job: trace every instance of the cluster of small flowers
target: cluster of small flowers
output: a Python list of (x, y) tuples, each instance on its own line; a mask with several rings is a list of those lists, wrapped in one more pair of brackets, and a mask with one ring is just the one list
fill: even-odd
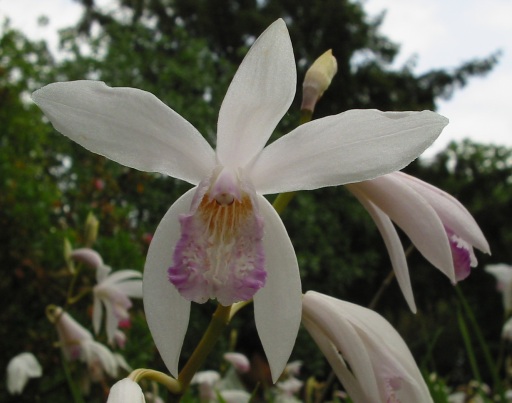
[[(126, 334), (120, 329), (130, 327), (130, 316), (128, 311), (132, 306), (131, 298), (142, 298), (142, 274), (135, 270), (121, 270), (112, 272), (111, 268), (103, 263), (101, 256), (94, 250), (90, 248), (81, 248), (73, 250), (65, 248), (66, 261), (69, 270), (73, 276), (77, 275), (76, 265), (82, 265), (96, 271), (96, 283), (91, 291), (93, 296), (93, 308), (92, 323), (95, 334), (99, 334), (102, 326), (104, 311), (107, 342), (113, 348), (124, 348), (126, 341)], [(90, 383), (104, 381), (106, 375), (116, 379), (120, 370), (131, 371), (130, 367), (123, 356), (119, 352), (114, 352), (105, 345), (95, 340), (91, 332), (83, 326), (61, 307), (54, 305), (49, 305), (46, 309), (46, 313), (49, 320), (55, 327), (58, 335), (58, 344), (61, 349), (66, 360), (70, 361), (82, 361), (87, 367), (86, 375), (81, 384), (86, 393), (90, 387)], [(42, 368), (35, 356), (29, 352), (23, 352), (10, 360), (7, 369), (7, 389), (12, 394), (21, 394), (29, 379), (42, 376)], [(67, 303), (72, 303), (72, 297), (68, 297)]]

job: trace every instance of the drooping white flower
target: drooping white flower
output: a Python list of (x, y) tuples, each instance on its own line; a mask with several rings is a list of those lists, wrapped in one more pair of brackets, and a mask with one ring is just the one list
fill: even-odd
[(29, 352), (24, 352), (17, 355), (10, 360), (7, 366), (7, 389), (9, 393), (13, 395), (17, 394), (21, 394), (27, 383), (30, 378), (37, 378), (42, 376), (42, 368), (35, 356)]
[(149, 172), (159, 172), (197, 185), (173, 204), (158, 226), (148, 252), (144, 274), (144, 304), (149, 327), (162, 357), (172, 375), (177, 376), (179, 356), (188, 324), (190, 301), (201, 302), (214, 298), (224, 305), (254, 298), (256, 327), (269, 361), (274, 382), (278, 379), (291, 353), (300, 324), (302, 295), (297, 261), (291, 242), (277, 213), (262, 195), (297, 190), (307, 190), (370, 179), (402, 168), (429, 146), (447, 123), (447, 119), (432, 112), (382, 112), (374, 110), (353, 110), (304, 124), (268, 146), (264, 147), (275, 127), (292, 103), (296, 86), (295, 61), (289, 35), (283, 20), (277, 20), (256, 40), (234, 77), (219, 112), (216, 151), (211, 147), (192, 125), (148, 92), (130, 88), (109, 88), (104, 83), (85, 81), (51, 84), (34, 93), (33, 98), (57, 130), (88, 149), (127, 166)]
[(132, 380), (128, 378), (124, 378), (113, 385), (110, 391), (108, 398), (107, 403), (146, 403), (146, 401), (142, 390), (138, 384)]
[(69, 361), (79, 360), (83, 362), (88, 366), (89, 373), (93, 381), (101, 379), (104, 370), (111, 377), (117, 376), (119, 363), (113, 353), (107, 347), (100, 343), (95, 341), (91, 333), (81, 325), (60, 307), (56, 307), (53, 313), (55, 324), (59, 337), (59, 342), (65, 356)]
[(98, 267), (96, 272), (97, 282), (93, 289), (94, 300), (93, 307), (93, 326), (96, 334), (100, 331), (103, 312), (103, 308), (105, 308), (106, 314), (106, 330), (109, 343), (113, 344), (120, 341), (122, 337), (118, 332), (119, 324), (130, 319), (128, 311), (132, 305), (130, 298), (142, 298), (142, 274), (135, 270), (120, 270), (111, 273), (111, 268), (107, 266), (103, 265)]
[(432, 403), (428, 388), (406, 344), (393, 327), (382, 317), (372, 310), (311, 291), (305, 294), (303, 300), (303, 324), (311, 335), (324, 354), (354, 403), (409, 402)]
[(406, 258), (400, 239), (392, 221), (398, 225), (408, 236), (421, 254), (432, 264), (441, 271), (454, 283), (467, 277), (472, 267), (476, 266), (477, 261), (473, 250), (473, 246), (486, 253), (490, 253), (488, 242), (473, 217), (463, 205), (452, 196), (438, 188), (402, 172), (394, 172), (371, 180), (347, 185), (348, 189), (355, 195), (371, 215), (383, 237), (400, 287), (412, 311), (416, 311)]
[(492, 264), (485, 266), (485, 271), (489, 273), (495, 277), (497, 281), (497, 289), (502, 293), (503, 303), (504, 308), (506, 313), (512, 311), (512, 266), (505, 264)]

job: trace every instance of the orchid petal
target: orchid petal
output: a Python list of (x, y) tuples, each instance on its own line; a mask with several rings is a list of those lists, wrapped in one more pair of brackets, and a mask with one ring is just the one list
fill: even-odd
[(83, 359), (88, 365), (93, 364), (97, 360), (99, 360), (103, 369), (112, 377), (116, 377), (118, 368), (116, 360), (113, 354), (107, 347), (100, 343), (92, 340), (82, 343)]
[(39, 106), (54, 125), (55, 129), (87, 149), (126, 166), (144, 171), (161, 173), (196, 184), (209, 174), (215, 165), (214, 150), (191, 124), (149, 92), (131, 88), (112, 88), (101, 82), (89, 81), (55, 82), (33, 93), (33, 100)]
[(106, 315), (106, 324), (105, 324), (107, 336), (109, 343), (113, 342), (115, 338), (115, 334), (118, 328), (120, 318), (116, 314), (115, 309), (111, 301), (103, 299), (102, 301), (105, 307)]
[[(372, 364), (372, 358), (368, 353), (366, 348), (363, 342), (354, 328), (343, 316), (340, 312), (335, 312), (329, 301), (320, 294), (315, 292), (310, 291), (304, 295), (303, 314), (303, 322), (309, 332), (308, 322), (312, 322), (323, 332), (326, 339), (330, 341), (335, 349), (337, 356), (341, 353), (342, 357), (338, 357), (339, 360), (347, 361), (355, 378), (364, 380), (364, 393), (368, 401), (380, 401), (378, 387)], [(329, 361), (337, 361), (333, 357), (329, 357), (325, 354)], [(319, 345), (323, 352), (325, 346)], [(341, 380), (345, 380), (344, 376)]]
[(400, 288), (409, 307), (413, 313), (417, 312), (408, 269), (407, 261), (401, 241), (395, 228), (389, 217), (385, 214), (373, 203), (366, 198), (358, 190), (357, 185), (350, 184), (346, 186), (357, 198), (370, 214), (383, 238), (385, 244)]
[(96, 278), (97, 284), (99, 284), (103, 282), (107, 278), (109, 274), (112, 270), (110, 266), (102, 264), (96, 268)]
[(108, 398), (107, 403), (146, 403), (142, 390), (138, 384), (129, 378), (124, 378), (113, 385), (110, 391)]
[(345, 388), (352, 400), (356, 402), (362, 402), (368, 399), (367, 395), (370, 393), (377, 397), (375, 401), (379, 401), (378, 392), (375, 384), (372, 389), (365, 385), (365, 390), (359, 383), (352, 372), (348, 369), (347, 365), (337, 349), (328, 337), (313, 320), (309, 319), (304, 313), (303, 320), (303, 324), (328, 361), (334, 372)]
[(12, 358), (7, 365), (7, 390), (12, 395), (17, 394), (21, 394), (25, 386), (30, 378), (42, 377), (42, 368), (35, 356), (29, 352), (24, 352)]
[(118, 291), (128, 297), (133, 298), (142, 298), (143, 294), (142, 289), (142, 280), (129, 280), (116, 284), (115, 287)]
[(334, 186), (371, 179), (384, 174), (401, 169), (417, 157), (438, 137), (448, 120), (440, 115), (429, 111), (415, 112), (383, 112), (375, 110), (352, 110), (333, 116), (325, 117), (300, 126), (288, 134), (266, 147), (256, 159), (250, 171), (253, 183), (258, 193), (263, 194), (315, 189), (327, 186)]
[(265, 233), (263, 239), (265, 253), (267, 276), (266, 285), (255, 294), (254, 301), (255, 320), (258, 333), (270, 366), (273, 382), (277, 381), (284, 369), (292, 351), (297, 335), (301, 319), (302, 294), (298, 264), (292, 244), (284, 226), (279, 216), (275, 210), (264, 197), (258, 195), (258, 202), (265, 224)]
[(426, 199), (436, 211), (443, 223), (459, 237), (484, 252), (490, 255), (490, 249), (487, 241), (480, 228), (473, 217), (469, 212), (459, 201), (449, 194), (434, 186), (402, 172), (397, 172), (396, 175), (406, 182)]
[[(362, 402), (395, 401), (433, 402), (428, 389), (409, 349), (396, 330), (381, 316), (372, 310), (314, 292), (308, 292), (304, 297), (303, 303), (305, 324), (309, 331), (308, 322), (313, 322), (319, 331), (323, 332), (327, 340), (331, 342), (347, 361), (354, 376), (364, 388), (372, 393), (370, 397), (359, 400)], [(363, 366), (358, 361), (366, 358), (370, 358), (370, 366)], [(371, 386), (375, 381), (378, 385), (379, 399), (374, 396), (375, 388)], [(324, 352), (326, 346), (319, 345)], [(356, 403), (360, 401), (353, 398)]]
[(97, 268), (103, 265), (103, 261), (99, 253), (92, 249), (88, 248), (81, 248), (71, 251), (71, 258), (76, 261), (84, 263), (92, 268)]
[(440, 270), (454, 283), (456, 282), (452, 254), (447, 234), (443, 224), (436, 212), (425, 199), (408, 185), (393, 175), (385, 175), (376, 179), (351, 185), (356, 188), (368, 198), (386, 214), (406, 233), (420, 253), (433, 265)]
[(245, 57), (230, 85), (219, 112), (217, 142), (217, 153), (220, 163), (224, 166), (230, 168), (244, 167), (262, 149), (280, 120), (284, 115), (293, 101), (296, 88), (296, 67), (290, 38), (284, 21), (280, 18), (270, 26), (255, 42)]
[[(128, 279), (141, 278), (142, 278), (142, 273), (138, 271), (134, 270), (120, 270), (114, 272), (102, 281), (102, 284), (107, 285), (111, 285), (115, 284), (120, 283)], [(140, 282), (142, 281), (138, 280), (136, 281)]]
[(143, 278), (143, 299), (147, 322), (155, 343), (166, 366), (174, 377), (178, 377), (178, 364), (180, 352), (188, 325), (190, 312), (190, 302), (185, 300), (168, 280), (167, 275), (167, 269), (172, 265), (174, 248), (180, 237), (179, 215), (188, 212), (196, 189), (192, 188), (175, 202), (166, 213), (157, 228), (149, 248)]
[(512, 266), (504, 264), (494, 264), (485, 266), (485, 271), (492, 275), (496, 278), (497, 282), (497, 288), (502, 294), (503, 300), (503, 304), (504, 308), (507, 313), (512, 310)]

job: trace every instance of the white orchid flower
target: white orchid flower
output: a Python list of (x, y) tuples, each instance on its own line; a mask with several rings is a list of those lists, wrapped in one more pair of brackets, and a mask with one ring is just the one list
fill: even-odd
[(104, 370), (109, 376), (113, 377), (117, 376), (119, 364), (114, 355), (107, 347), (100, 343), (95, 341), (92, 334), (60, 307), (56, 307), (53, 311), (54, 323), (57, 329), (60, 344), (66, 358), (70, 361), (79, 360), (85, 363), (88, 367), (90, 375), (95, 381)]
[(382, 316), (371, 310), (315, 292), (307, 292), (303, 299), (303, 324), (311, 335), (324, 354), (354, 403), (407, 402), (416, 402), (427, 403), (432, 401), (428, 388), (406, 344), (397, 332)]
[(512, 266), (505, 264), (493, 264), (485, 266), (485, 271), (494, 276), (497, 282), (497, 288), (502, 294), (503, 302), (503, 306), (506, 313), (512, 311)]
[(412, 290), (406, 258), (400, 239), (392, 221), (396, 223), (408, 236), (421, 254), (433, 265), (444, 273), (454, 284), (468, 276), (472, 267), (476, 267), (477, 261), (473, 250), (473, 246), (486, 253), (490, 253), (489, 245), (479, 226), (466, 208), (452, 196), (438, 188), (416, 178), (401, 172), (394, 172), (372, 180), (347, 185), (348, 189), (355, 195), (371, 215), (383, 237), (400, 287), (411, 310), (416, 313), (416, 307)]
[(129, 315), (128, 311), (132, 305), (130, 298), (142, 298), (142, 273), (135, 270), (120, 270), (111, 273), (111, 267), (103, 265), (97, 268), (96, 276), (97, 282), (93, 289), (94, 302), (93, 303), (93, 327), (96, 334), (100, 331), (104, 306), (106, 313), (106, 329), (108, 340), (110, 344), (115, 344), (119, 339), (118, 327), (123, 322), (129, 320)]
[(146, 403), (146, 401), (142, 390), (138, 384), (132, 380), (128, 378), (124, 378), (113, 385), (108, 396), (107, 403)]
[(300, 324), (302, 295), (297, 260), (290, 240), (279, 216), (262, 195), (299, 190), (307, 190), (370, 179), (402, 168), (424, 151), (440, 133), (448, 119), (431, 112), (382, 112), (374, 110), (354, 110), (321, 119), (302, 125), (268, 146), (264, 147), (275, 127), (292, 103), (296, 87), (296, 67), (291, 42), (285, 23), (280, 19), (274, 23), (256, 40), (235, 75), (220, 109), (217, 127), (217, 142), (215, 151), (191, 124), (151, 94), (133, 88), (111, 88), (100, 82), (84, 81), (51, 84), (35, 92), (33, 98), (57, 130), (88, 149), (127, 166), (145, 171), (162, 173), (196, 185), (173, 204), (158, 226), (149, 249), (144, 274), (144, 304), (149, 327), (164, 362), (174, 376), (178, 375), (178, 360), (188, 324), (191, 301), (204, 302), (214, 297), (222, 306), (254, 298), (255, 320), (258, 333), (269, 361), (273, 379), (277, 381), (291, 353)]
[(29, 352), (24, 352), (17, 355), (10, 360), (7, 366), (7, 390), (12, 395), (21, 394), (30, 378), (37, 378), (42, 376), (42, 368), (35, 356)]

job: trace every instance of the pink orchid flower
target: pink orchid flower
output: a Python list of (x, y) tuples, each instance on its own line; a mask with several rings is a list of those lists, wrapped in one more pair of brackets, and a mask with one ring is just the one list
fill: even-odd
[(401, 172), (394, 172), (371, 180), (347, 185), (348, 190), (354, 194), (371, 215), (383, 237), (400, 287), (411, 310), (417, 312), (412, 291), (406, 257), (400, 239), (392, 221), (404, 231), (421, 254), (433, 265), (444, 273), (454, 284), (468, 276), (472, 267), (476, 266), (477, 262), (473, 248), (475, 247), (486, 253), (490, 253), (488, 242), (473, 217), (463, 205), (451, 195), (423, 181)]

